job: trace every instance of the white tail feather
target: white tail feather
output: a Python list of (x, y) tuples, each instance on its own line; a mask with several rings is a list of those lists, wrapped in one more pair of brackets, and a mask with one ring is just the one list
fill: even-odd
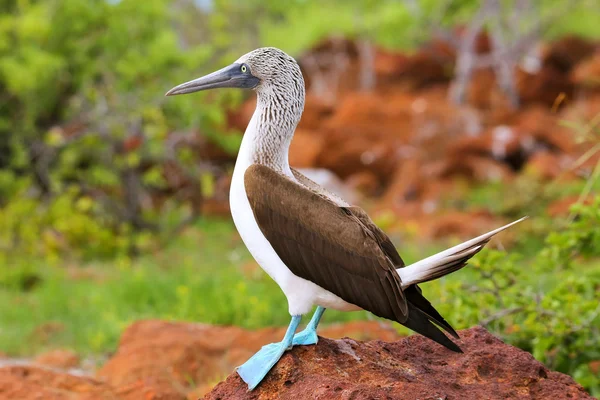
[(402, 288), (412, 285), (436, 279), (462, 268), (468, 259), (469, 259), (483, 248), (488, 241), (496, 234), (528, 218), (523, 216), (523, 218), (489, 232), (419, 261), (406, 267), (397, 269), (397, 271), (402, 281)]

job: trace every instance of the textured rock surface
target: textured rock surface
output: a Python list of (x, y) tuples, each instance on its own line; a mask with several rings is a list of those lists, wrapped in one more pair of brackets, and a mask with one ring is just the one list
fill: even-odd
[[(223, 379), (248, 358), (264, 344), (280, 340), (285, 332), (285, 328), (268, 328), (250, 331), (235, 327), (223, 327), (200, 324), (148, 320), (135, 323), (124, 332), (117, 352), (97, 373), (97, 377), (85, 376), (86, 371), (71, 369), (80, 362), (76, 354), (65, 350), (57, 350), (42, 354), (34, 360), (18, 360), (2, 359), (0, 363), (0, 400), (31, 400), (35, 399), (54, 400), (140, 400), (195, 400), (207, 393), (219, 380)], [(319, 332), (328, 337), (352, 336), (358, 340), (379, 340), (394, 341), (400, 337), (389, 323), (356, 321), (348, 323), (326, 326)]]
[(258, 388), (252, 392), (247, 392), (246, 386), (235, 373), (214, 388), (204, 399), (342, 399), (528, 399), (593, 399), (567, 375), (550, 371), (526, 352), (505, 344), (482, 328), (473, 328), (461, 332), (460, 344), (465, 354), (453, 353), (423, 337), (415, 335), (392, 343), (374, 341), (362, 343), (346, 338), (339, 340), (321, 339), (317, 346), (298, 347), (286, 354)]
[[(117, 353), (98, 371), (98, 376), (116, 388), (135, 388), (143, 383), (147, 387), (154, 388), (154, 392), (179, 398), (183, 398), (191, 393), (195, 395), (202, 395), (218, 382), (223, 379), (265, 344), (281, 340), (285, 332), (285, 328), (267, 328), (254, 331), (250, 331), (237, 327), (225, 327), (202, 324), (171, 322), (156, 320), (135, 322), (123, 333)], [(333, 325), (320, 329), (320, 333), (327, 337), (351, 336), (361, 340), (380, 339), (390, 341), (396, 340), (400, 337), (390, 325), (374, 322), (361, 322)]]
[(38, 355), (35, 359), (35, 363), (43, 366), (66, 369), (78, 367), (80, 363), (80, 358), (78, 354), (72, 350), (66, 349), (55, 349)]
[[(259, 387), (254, 392), (247, 392), (246, 386), (232, 370), (263, 345), (280, 339), (285, 328), (277, 328), (248, 331), (239, 328), (159, 321), (142, 321), (132, 325), (123, 335), (118, 351), (94, 378), (58, 369), (32, 365), (8, 365), (0, 368), (0, 399), (89, 400), (195, 400), (205, 395), (206, 399), (443, 399), (593, 399), (567, 375), (550, 371), (529, 354), (503, 343), (482, 328), (474, 328), (460, 332), (463, 354), (453, 353), (423, 337), (417, 335), (401, 339), (390, 326), (376, 322), (356, 322), (331, 326), (319, 331), (323, 336), (336, 337), (347, 335), (354, 337), (337, 340), (322, 338), (317, 346), (300, 346), (287, 353)], [(216, 383), (230, 373), (229, 377), (210, 391)]]
[(106, 384), (91, 378), (72, 375), (44, 368), (28, 366), (13, 366), (0, 368), (0, 399), (14, 399), (25, 400), (32, 399), (55, 400), (71, 399), (84, 400), (123, 400), (126, 398), (118, 396), (116, 392)]

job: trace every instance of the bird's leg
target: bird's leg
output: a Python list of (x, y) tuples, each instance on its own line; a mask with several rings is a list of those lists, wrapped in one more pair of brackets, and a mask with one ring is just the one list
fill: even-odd
[(292, 343), (295, 332), (301, 320), (301, 315), (296, 315), (292, 317), (290, 324), (282, 341), (277, 343), (272, 343), (264, 346), (246, 362), (237, 369), (238, 374), (248, 385), (248, 390), (253, 390), (263, 379), (270, 370), (278, 361), (281, 358), (285, 351), (291, 349), (293, 345)]
[(296, 334), (293, 339), (293, 345), (309, 345), (318, 343), (318, 338), (316, 330), (322, 316), (325, 310), (325, 308), (318, 306), (309, 323), (304, 330)]

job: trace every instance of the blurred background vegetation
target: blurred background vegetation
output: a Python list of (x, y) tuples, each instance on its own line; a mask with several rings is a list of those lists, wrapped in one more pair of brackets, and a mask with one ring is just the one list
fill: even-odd
[[(333, 37), (348, 39), (360, 51), (362, 84), (367, 92), (377, 89), (376, 74), (369, 69), (376, 50), (410, 57), (435, 39), (454, 45), (453, 55), (441, 72), (451, 105), (470, 102), (463, 86), (473, 79), (473, 44), (481, 31), (488, 31), (498, 52), (478, 61), (501, 77), (539, 46), (569, 36), (592, 43), (591, 57), (598, 61), (600, 7), (596, 1), (471, 1), (467, 0), (337, 1), (124, 0), (120, 1), (2, 0), (0, 12), (0, 350), (12, 356), (29, 356), (49, 347), (66, 346), (88, 355), (113, 351), (121, 331), (134, 320), (153, 317), (239, 325), (251, 328), (287, 323), (287, 305), (278, 288), (252, 262), (221, 205), (225, 204), (228, 181), (244, 124), (232, 122), (248, 93), (224, 91), (165, 99), (163, 94), (175, 85), (226, 65), (253, 48), (266, 45), (279, 47), (300, 59), (314, 96), (328, 97), (316, 87), (323, 78), (311, 69), (311, 50)], [(569, 171), (588, 165), (571, 179), (563, 179), (567, 170), (548, 180), (514, 165), (511, 179), (478, 179), (442, 202), (447, 209), (482, 210), (506, 220), (526, 214), (532, 216), (503, 248), (483, 252), (470, 267), (448, 278), (424, 286), (424, 291), (458, 329), (482, 324), (508, 342), (528, 351), (549, 367), (570, 374), (595, 395), (600, 395), (600, 195), (600, 101), (583, 117), (567, 108), (574, 97), (560, 91), (542, 109), (558, 118), (551, 121), (577, 145)], [(384, 180), (362, 197), (361, 205), (370, 206), (379, 223), (389, 231), (409, 263), (450, 243), (419, 236), (419, 223), (403, 225), (399, 213), (383, 201), (394, 187)], [(498, 79), (514, 116), (528, 107), (528, 100), (513, 79)], [(553, 214), (548, 206), (568, 197), (576, 199), (569, 212)], [(598, 99), (599, 76), (591, 73), (583, 97)], [(371, 318), (365, 313), (331, 313), (326, 321)], [(485, 104), (485, 115), (492, 115), (500, 106)], [(329, 68), (340, 76), (344, 70)]]

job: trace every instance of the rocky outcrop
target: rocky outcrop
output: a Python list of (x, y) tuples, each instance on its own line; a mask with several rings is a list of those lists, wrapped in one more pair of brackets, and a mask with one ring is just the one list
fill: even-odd
[[(251, 331), (236, 327), (215, 326), (202, 324), (150, 320), (134, 323), (123, 334), (117, 351), (95, 375), (88, 369), (76, 369), (81, 362), (77, 354), (67, 349), (48, 351), (31, 360), (12, 360), (0, 355), (0, 399), (89, 400), (194, 400), (202, 396), (254, 353), (264, 344), (280, 340), (286, 331), (284, 327), (267, 328)], [(358, 321), (348, 323), (325, 326), (320, 331), (324, 336), (336, 338), (350, 336), (360, 340), (374, 340), (394, 341), (401, 338), (391, 324), (374, 321)]]
[[(210, 388), (223, 379), (265, 344), (281, 340), (285, 332), (285, 327), (267, 328), (251, 331), (237, 327), (151, 320), (134, 323), (123, 334), (116, 354), (98, 371), (97, 376), (117, 388), (135, 387), (142, 384), (153, 389), (155, 393), (172, 396), (176, 394), (181, 398), (195, 398), (207, 392)], [(390, 325), (377, 322), (356, 321), (351, 323), (326, 326), (320, 331), (322, 335), (329, 337), (341, 337), (347, 335), (362, 340), (380, 339), (390, 341), (397, 340), (400, 336)]]
[(24, 400), (33, 399), (56, 400), (70, 399), (83, 400), (125, 400), (125, 397), (119, 397), (113, 388), (102, 382), (93, 378), (78, 376), (41, 367), (25, 366), (11, 366), (0, 368), (0, 399), (17, 399)]
[[(533, 181), (576, 180), (589, 175), (600, 156), (595, 156), (580, 164), (578, 160), (590, 147), (590, 142), (581, 142), (583, 127), (600, 113), (600, 42), (574, 37), (565, 37), (550, 43), (540, 43), (538, 50), (514, 70), (514, 84), (520, 107), (511, 106), (507, 93), (498, 85), (494, 70), (490, 67), (475, 70), (466, 86), (462, 105), (449, 100), (457, 54), (453, 45), (442, 38), (433, 39), (411, 53), (372, 47), (372, 66), (367, 68), (361, 55), (364, 43), (342, 38), (324, 40), (298, 57), (307, 85), (306, 106), (290, 150), (290, 164), (296, 168), (329, 169), (360, 195), (377, 199), (370, 203), (372, 214), (379, 212), (398, 222), (388, 228), (407, 232), (406, 225), (416, 227), (409, 232), (424, 238), (433, 236), (429, 224), (461, 209), (462, 190), (467, 186), (491, 182), (509, 182), (522, 174)], [(237, 109), (229, 112), (226, 125), (239, 131), (244, 131), (255, 108), (256, 99), (252, 96)], [(216, 185), (214, 198), (204, 199), (202, 209), (206, 213), (227, 214), (228, 185)], [(221, 154), (208, 147), (210, 143), (196, 140), (196, 152), (203, 159), (219, 165), (232, 160), (232, 155)], [(485, 55), (493, 51), (489, 37), (483, 32), (475, 40), (476, 54)], [(469, 219), (453, 225), (448, 234), (467, 238)], [(372, 84), (360, 83), (371, 67)], [(460, 35), (465, 32), (459, 27), (455, 32)]]
[(477, 327), (460, 332), (463, 354), (454, 353), (421, 336), (416, 335), (391, 343), (378, 341), (360, 342), (347, 338), (336, 340), (322, 338), (317, 346), (296, 347), (286, 354), (256, 390), (250, 392), (236, 373), (232, 374), (205, 396), (205, 400), (246, 399), (266, 400), (279, 399), (422, 399), (593, 399), (567, 375), (550, 371), (528, 353), (503, 343), (484, 329)]
[(34, 361), (38, 365), (55, 368), (64, 369), (75, 368), (80, 365), (80, 358), (78, 354), (72, 350), (66, 349), (55, 349), (50, 351), (43, 353), (37, 356)]
[(286, 328), (266, 328), (251, 332), (240, 328), (151, 320), (134, 323), (123, 335), (116, 354), (93, 376), (89, 371), (70, 368), (76, 361), (69, 351), (51, 352), (31, 362), (4, 359), (0, 364), (0, 399), (89, 400), (195, 400), (203, 396), (207, 399), (408, 399), (547, 399), (593, 399), (568, 376), (548, 370), (528, 353), (505, 344), (482, 328), (474, 328), (460, 332), (463, 354), (454, 353), (419, 335), (402, 339), (388, 323), (358, 321), (344, 324), (331, 325), (320, 330), (322, 337), (317, 346), (300, 346), (288, 352), (255, 391), (251, 393), (233, 370), (264, 344), (280, 340)]

